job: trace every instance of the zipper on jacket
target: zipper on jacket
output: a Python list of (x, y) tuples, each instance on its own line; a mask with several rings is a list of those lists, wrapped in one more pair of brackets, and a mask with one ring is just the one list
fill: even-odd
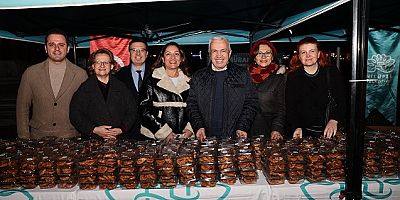
[(212, 110), (213, 112), (214, 103), (215, 89), (216, 85), (215, 87), (215, 74), (212, 74), (212, 78), (211, 82), (212, 86), (210, 105), (211, 105), (209, 109), (209, 119), (210, 119), (208, 123), (209, 131), (212, 130), (212, 124), (213, 114)]
[[(228, 109), (229, 108), (225, 109), (225, 106), (229, 107), (227, 105), (227, 88), (228, 88), (227, 86), (228, 84), (226, 80), (228, 80), (229, 73), (228, 71), (224, 81), (223, 88), (223, 111), (224, 119), (227, 119), (225, 118), (226, 114), (226, 111), (228, 111)], [(222, 123), (222, 131), (221, 136), (223, 136), (223, 137), (227, 136), (226, 133), (228, 131), (224, 129), (226, 129), (225, 124), (226, 122), (225, 121), (227, 120), (223, 120)]]

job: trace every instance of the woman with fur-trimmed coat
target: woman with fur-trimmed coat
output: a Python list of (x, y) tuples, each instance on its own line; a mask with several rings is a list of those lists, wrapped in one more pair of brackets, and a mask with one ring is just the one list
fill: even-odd
[(154, 70), (152, 74), (148, 79), (144, 85), (145, 89), (143, 90), (144, 94), (140, 104), (140, 110), (143, 116), (141, 133), (151, 138), (170, 141), (178, 137), (182, 137), (187, 138), (193, 136), (193, 131), (190, 125), (186, 109), (186, 102), (188, 95), (189, 85), (188, 83), (190, 79), (186, 74), (186, 60), (185, 55), (181, 47), (176, 42), (172, 42), (165, 45), (162, 49), (160, 54), (152, 67)]

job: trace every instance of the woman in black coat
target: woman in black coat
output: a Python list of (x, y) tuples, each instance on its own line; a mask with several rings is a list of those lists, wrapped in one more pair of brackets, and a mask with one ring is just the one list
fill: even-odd
[(249, 67), (249, 71), (253, 81), (256, 85), (256, 89), (258, 96), (260, 109), (255, 118), (251, 131), (251, 135), (264, 135), (274, 140), (282, 139), (285, 128), (285, 100), (284, 96), (285, 88), (285, 78), (283, 74), (285, 73), (285, 68), (277, 64), (276, 56), (277, 52), (273, 44), (266, 40), (261, 40), (254, 43), (250, 51), (250, 56), (252, 63)]
[[(337, 132), (339, 126), (343, 126), (345, 111), (345, 94), (344, 83), (337, 68), (329, 66), (326, 56), (321, 50), (318, 42), (315, 38), (309, 37), (300, 40), (297, 46), (297, 54), (292, 57), (291, 64), (291, 72), (287, 75), (286, 89), (287, 123), (288, 121), (289, 134), (295, 138), (300, 138), (308, 136), (315, 137), (323, 136), (329, 138), (333, 137)], [(328, 96), (329, 92), (334, 101), (328, 113), (327, 110), (329, 100)]]
[(131, 138), (134, 137), (127, 134), (137, 118), (136, 102), (132, 94), (124, 84), (116, 78), (111, 75), (115, 65), (114, 58), (112, 52), (107, 49), (100, 49), (91, 54), (88, 65), (89, 74), (91, 75), (80, 87), (75, 93), (72, 98), (70, 106), (70, 118), (71, 122), (78, 131), (85, 135), (100, 137), (104, 139)]
[(176, 42), (172, 42), (165, 45), (162, 49), (160, 54), (152, 67), (154, 70), (150, 78), (149, 77), (144, 85), (145, 89), (141, 90), (145, 92), (145, 94), (140, 96), (145, 97), (141, 101), (139, 106), (142, 114), (142, 124), (141, 133), (149, 137), (159, 140), (165, 140), (169, 141), (179, 137), (187, 138), (193, 136), (193, 131), (190, 125), (186, 109), (186, 102), (188, 95), (189, 85), (188, 83), (190, 79), (186, 74), (187, 68), (185, 55), (181, 47)]

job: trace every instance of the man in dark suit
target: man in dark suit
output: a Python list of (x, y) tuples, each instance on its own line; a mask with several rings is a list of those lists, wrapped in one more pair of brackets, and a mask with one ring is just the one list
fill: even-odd
[[(138, 103), (138, 106), (141, 100), (140, 95), (141, 86), (151, 74), (151, 70), (150, 65), (146, 64), (146, 60), (148, 56), (148, 45), (146, 41), (140, 38), (135, 38), (130, 41), (129, 46), (130, 60), (130, 64), (120, 69), (116, 76), (119, 80), (125, 83), (128, 88), (132, 91), (134, 97)], [(141, 140), (150, 139), (140, 133), (141, 120), (139, 119), (133, 127), (131, 131), (134, 138), (132, 139)]]

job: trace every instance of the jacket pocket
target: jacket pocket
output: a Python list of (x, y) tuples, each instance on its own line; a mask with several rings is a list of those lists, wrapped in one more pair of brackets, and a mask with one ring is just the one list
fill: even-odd
[(42, 126), (42, 123), (39, 122), (34, 120), (32, 120), (29, 122), (29, 126), (33, 128), (38, 129)]

